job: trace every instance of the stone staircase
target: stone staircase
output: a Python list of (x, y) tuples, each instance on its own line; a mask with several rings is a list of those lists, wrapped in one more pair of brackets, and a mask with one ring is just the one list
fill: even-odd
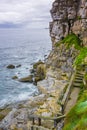
[[(61, 114), (63, 115), (60, 115), (57, 117), (52, 118), (38, 117), (34, 115), (32, 117), (29, 117), (29, 119), (31, 118), (32, 122), (32, 124), (30, 126), (30, 130), (57, 130), (57, 125), (61, 120), (65, 118), (65, 116), (75, 104), (77, 100), (78, 96), (78, 95), (83, 84), (84, 72), (81, 68), (79, 69), (78, 67), (75, 72), (74, 72), (72, 76), (69, 84), (67, 89), (61, 102)], [(48, 126), (48, 120), (53, 122), (50, 123), (54, 124), (49, 126), (51, 127), (47, 127), (44, 125), (43, 125), (42, 121), (44, 120), (45, 124), (47, 124), (47, 126)], [(39, 123), (35, 123), (35, 120), (39, 120), (37, 122)]]
[(83, 80), (85, 72), (84, 72), (83, 68), (77, 68), (74, 74), (73, 75), (72, 81), (70, 85), (69, 92), (70, 95), (66, 95), (67, 98), (68, 96), (68, 99), (65, 105), (65, 108), (64, 113), (67, 114), (74, 105), (75, 105), (78, 98), (78, 96), (80, 92), (80, 90), (83, 86)]
[(82, 83), (83, 85), (84, 72), (83, 73), (80, 69), (79, 72), (77, 69), (75, 76), (75, 78), (73, 82), (73, 87), (80, 87), (81, 88)]

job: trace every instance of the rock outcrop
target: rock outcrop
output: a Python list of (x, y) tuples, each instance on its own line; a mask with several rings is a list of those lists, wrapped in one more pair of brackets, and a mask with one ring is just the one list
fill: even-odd
[(55, 0), (55, 1), (52, 6), (52, 8), (50, 12), (51, 12), (51, 15), (53, 20), (54, 21), (50, 22), (50, 33), (53, 45), (54, 47), (54, 44), (64, 37), (71, 32), (73, 32), (78, 35), (82, 37), (84, 45), (85, 43), (86, 45), (87, 39), (87, 32), (86, 34), (87, 26), (87, 1), (85, 0)]

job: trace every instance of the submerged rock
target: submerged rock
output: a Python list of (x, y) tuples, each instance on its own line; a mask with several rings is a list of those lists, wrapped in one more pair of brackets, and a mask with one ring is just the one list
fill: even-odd
[(21, 67), (21, 64), (20, 64), (15, 67), (17, 68)]
[(6, 67), (9, 69), (14, 69), (15, 67), (15, 65), (11, 64), (10, 64)]
[(17, 76), (13, 76), (12, 79), (18, 79), (18, 77)]
[(34, 76), (30, 75), (29, 76), (19, 79), (20, 82), (28, 82), (32, 83), (33, 81), (33, 77)]

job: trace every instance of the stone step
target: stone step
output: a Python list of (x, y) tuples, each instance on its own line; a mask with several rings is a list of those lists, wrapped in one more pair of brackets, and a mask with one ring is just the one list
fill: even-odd
[(75, 77), (76, 80), (83, 80), (83, 77)]
[(83, 76), (84, 74), (77, 72), (76, 71), (76, 75), (78, 75)]
[(79, 83), (73, 83), (73, 86), (75, 87), (79, 87), (83, 84)]
[(85, 76), (83, 75), (76, 74), (75, 77), (79, 77), (83, 78)]
[(76, 74), (75, 76), (75, 80), (77, 78), (82, 79), (83, 79), (83, 77), (85, 76), (81, 75)]
[(77, 83), (82, 83), (83, 82), (82, 78), (81, 80), (75, 79), (74, 82)]

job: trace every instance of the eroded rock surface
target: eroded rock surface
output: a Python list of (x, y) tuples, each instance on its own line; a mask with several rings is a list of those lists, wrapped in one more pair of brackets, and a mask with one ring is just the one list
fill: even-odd
[(53, 20), (54, 21), (50, 22), (50, 33), (53, 45), (54, 47), (54, 44), (64, 37), (72, 31), (77, 34), (81, 35), (84, 41), (84, 45), (87, 41), (87, 37), (86, 39), (87, 33), (86, 34), (87, 24), (87, 1), (85, 0), (55, 0), (55, 3), (54, 1), (52, 7), (51, 11), (51, 15)]

